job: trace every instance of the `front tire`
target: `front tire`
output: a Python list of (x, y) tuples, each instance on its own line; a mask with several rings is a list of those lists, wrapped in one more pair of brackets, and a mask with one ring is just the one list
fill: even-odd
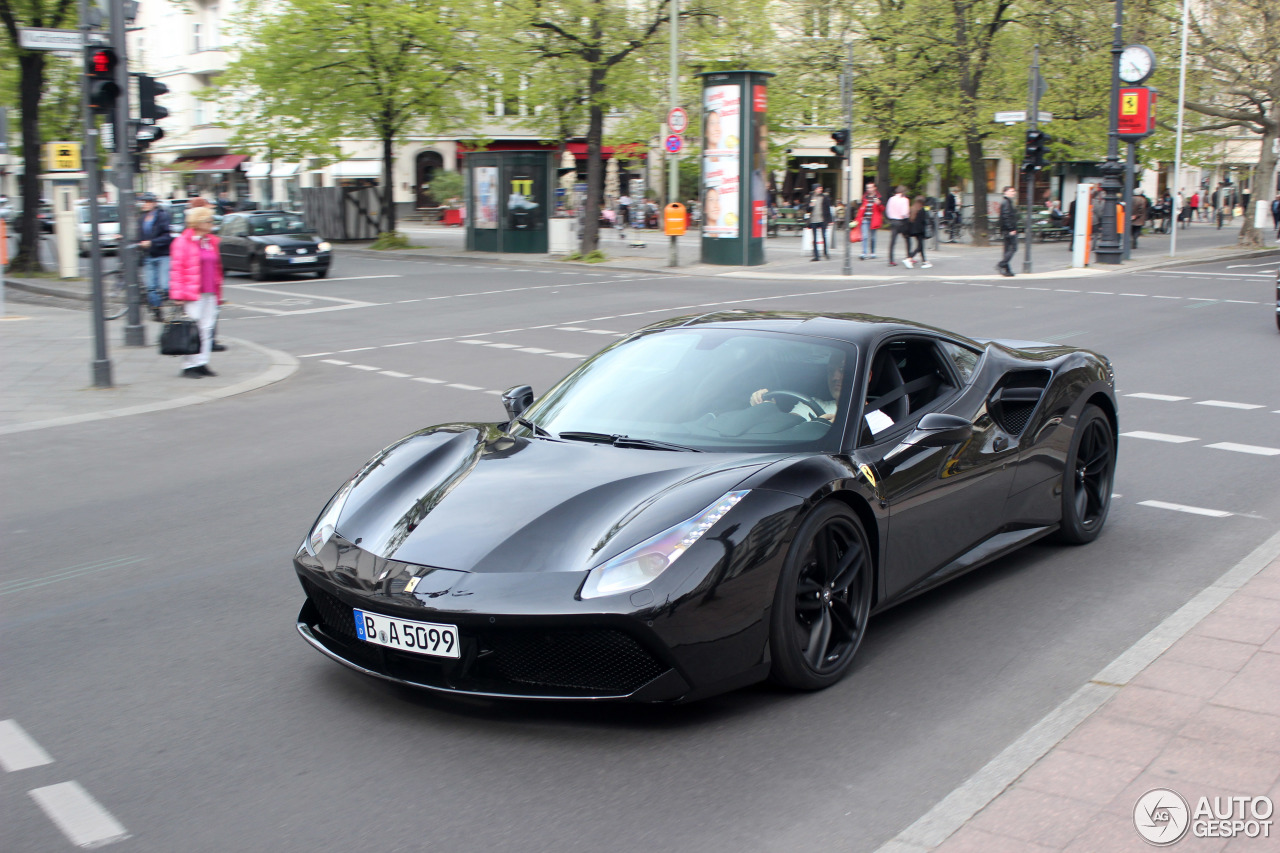
[(1074, 435), (1062, 481), (1062, 519), (1058, 539), (1069, 544), (1085, 544), (1097, 538), (1103, 528), (1109, 509), (1114, 478), (1116, 452), (1115, 435), (1107, 416), (1096, 406), (1087, 404), (1082, 413)]
[(250, 259), (249, 270), (250, 275), (254, 280), (261, 281), (267, 279), (267, 274), (262, 259), (258, 257)]
[(323, 279), (327, 277), (329, 273), (329, 267), (325, 267), (315, 271), (315, 277), (318, 279)]
[(821, 505), (803, 521), (789, 552), (776, 590), (771, 619), (772, 679), (783, 686), (800, 690), (822, 689), (838, 682), (849, 668), (866, 630), (873, 590), (873, 566), (869, 544), (861, 523), (848, 507), (835, 501)]

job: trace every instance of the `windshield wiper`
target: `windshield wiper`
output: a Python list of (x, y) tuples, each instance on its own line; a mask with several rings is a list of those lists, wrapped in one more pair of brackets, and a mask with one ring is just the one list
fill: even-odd
[(696, 452), (703, 452), (695, 448), (651, 439), (635, 438), (623, 435), (581, 431), (567, 431), (558, 434), (559, 439), (585, 441), (608, 444), (618, 447), (661, 450)]
[(514, 422), (528, 428), (536, 435), (548, 437), (553, 437), (549, 431), (535, 423), (522, 417), (515, 417)]

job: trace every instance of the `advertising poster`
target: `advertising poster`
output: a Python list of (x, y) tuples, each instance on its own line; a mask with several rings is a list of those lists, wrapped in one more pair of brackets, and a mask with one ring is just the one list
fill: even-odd
[(480, 229), (496, 229), (498, 225), (498, 167), (485, 166), (474, 168), (474, 193), (473, 208), (475, 212), (473, 227)]
[(703, 116), (704, 124), (703, 151), (703, 194), (704, 236), (712, 238), (739, 238), (740, 184), (742, 153), (740, 136), (742, 103), (742, 85), (707, 86), (704, 90)]
[(767, 202), (768, 198), (767, 173), (769, 142), (768, 136), (767, 97), (767, 87), (757, 84), (752, 86), (752, 120), (750, 124), (752, 139), (751, 187), (750, 204), (752, 223), (752, 238), (764, 238), (767, 221)]

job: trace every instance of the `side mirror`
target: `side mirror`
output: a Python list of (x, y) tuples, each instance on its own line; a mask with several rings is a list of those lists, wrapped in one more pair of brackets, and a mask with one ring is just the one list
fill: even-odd
[(966, 441), (972, 434), (973, 430), (972, 424), (967, 419), (953, 415), (935, 412), (925, 415), (905, 443), (926, 447), (942, 447)]
[(916, 448), (926, 447), (930, 448), (950, 446), (965, 441), (972, 435), (973, 425), (966, 419), (958, 416), (934, 412), (925, 415), (910, 434), (878, 463), (876, 467), (882, 477), (887, 477), (908, 456), (910, 451)]
[(532, 388), (528, 384), (511, 388), (504, 392), (501, 398), (509, 420), (513, 421), (532, 405), (534, 397)]

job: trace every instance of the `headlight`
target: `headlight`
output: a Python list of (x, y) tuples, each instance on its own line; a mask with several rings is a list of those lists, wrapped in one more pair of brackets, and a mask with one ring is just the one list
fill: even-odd
[(317, 252), (328, 252), (332, 249), (330, 243), (326, 241), (321, 241), (317, 246)]
[(264, 252), (267, 255), (277, 255), (281, 253), (281, 249), (278, 245), (272, 244), (265, 247)]
[(581, 592), (581, 598), (587, 599), (625, 592), (645, 586), (671, 565), (738, 502), (747, 495), (749, 490), (730, 492), (687, 521), (678, 524), (591, 570)]
[(310, 553), (315, 557), (336, 532), (336, 527), (355, 480), (349, 480), (334, 496), (326, 509), (315, 524), (306, 541)]

